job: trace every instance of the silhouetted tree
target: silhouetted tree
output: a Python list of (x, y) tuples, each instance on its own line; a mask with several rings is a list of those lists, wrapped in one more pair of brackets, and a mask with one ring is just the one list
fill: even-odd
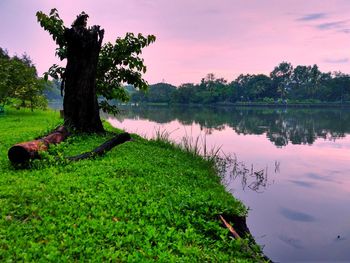
[(272, 80), (273, 86), (275, 87), (277, 94), (279, 94), (281, 99), (285, 98), (289, 90), (289, 85), (291, 80), (291, 76), (293, 71), (293, 67), (290, 63), (286, 62), (282, 62), (276, 67), (274, 69), (270, 74), (270, 76)]
[[(100, 118), (99, 109), (112, 113), (118, 112), (116, 106), (110, 104), (108, 100), (117, 99), (125, 102), (129, 99), (128, 94), (124, 89), (124, 84), (128, 83), (141, 90), (147, 90), (148, 84), (142, 77), (142, 73), (146, 73), (146, 67), (139, 55), (144, 47), (155, 41), (155, 37), (152, 35), (145, 37), (140, 34), (137, 36), (131, 33), (127, 33), (125, 38), (117, 38), (115, 44), (107, 43), (102, 45), (104, 34), (104, 30), (97, 26), (87, 27), (87, 23), (88, 15), (83, 12), (78, 16), (70, 28), (66, 28), (56, 9), (52, 9), (49, 15), (37, 11), (37, 17), (42, 27), (50, 33), (58, 46), (56, 53), (61, 60), (67, 59), (67, 64), (66, 68), (60, 67), (54, 64), (47, 73), (46, 77), (49, 75), (55, 79), (62, 79), (62, 88), (60, 89), (64, 90), (64, 119), (67, 126), (78, 131), (89, 132), (100, 132), (104, 130)], [(97, 95), (104, 99), (98, 102)]]

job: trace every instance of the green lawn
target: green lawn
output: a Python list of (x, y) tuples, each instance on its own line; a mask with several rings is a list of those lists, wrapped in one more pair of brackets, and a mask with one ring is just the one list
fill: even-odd
[[(31, 169), (14, 169), (7, 159), (7, 151), (15, 143), (33, 139), (50, 131), (61, 121), (55, 111), (31, 111), (6, 109), (5, 114), (0, 116), (0, 262), (26, 261), (59, 262), (85, 261), (142, 262), (152, 261), (171, 262), (255, 262), (245, 239), (234, 240), (218, 219), (218, 214), (243, 215), (247, 210), (225, 190), (210, 163), (166, 143), (158, 141), (148, 141), (133, 134), (133, 141), (119, 145), (102, 157), (72, 163), (64, 162), (61, 157), (75, 155), (92, 149), (112, 136), (111, 134), (90, 136), (86, 135), (74, 136), (49, 151), (42, 160), (33, 161)], [(107, 130), (114, 131), (107, 123)]]

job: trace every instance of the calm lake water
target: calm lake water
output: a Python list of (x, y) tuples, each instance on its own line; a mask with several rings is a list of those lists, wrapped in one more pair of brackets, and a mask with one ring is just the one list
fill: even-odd
[(227, 155), (236, 156), (238, 165), (234, 171), (228, 171), (223, 181), (228, 191), (249, 207), (248, 225), (257, 242), (264, 248), (264, 253), (273, 260), (282, 262), (311, 261), (337, 262), (342, 261), (350, 262), (350, 111), (338, 109), (331, 110), (311, 109), (226, 108), (147, 107), (146, 107), (131, 107), (118, 117), (107, 117), (111, 125), (151, 138), (158, 131), (170, 132), (170, 138), (178, 142), (185, 136), (194, 138), (201, 137), (200, 142), (205, 140), (208, 148), (219, 147)]

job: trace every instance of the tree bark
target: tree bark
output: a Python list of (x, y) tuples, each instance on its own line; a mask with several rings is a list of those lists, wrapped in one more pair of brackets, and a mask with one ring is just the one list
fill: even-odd
[(75, 130), (85, 132), (100, 132), (104, 131), (100, 117), (96, 91), (96, 76), (98, 60), (104, 33), (104, 30), (100, 29), (98, 25), (90, 28), (86, 28), (87, 15), (80, 15), (70, 29), (66, 29), (64, 35), (67, 45), (67, 64), (64, 76), (64, 100), (63, 104), (64, 112), (64, 121), (66, 126)]
[(60, 126), (50, 134), (40, 139), (35, 140), (27, 142), (20, 143), (13, 146), (9, 149), (8, 153), (8, 157), (11, 162), (17, 164), (22, 164), (27, 162), (31, 159), (39, 158), (39, 151), (46, 151), (50, 144), (57, 144), (61, 142), (67, 138), (69, 134), (67, 129), (64, 126)]

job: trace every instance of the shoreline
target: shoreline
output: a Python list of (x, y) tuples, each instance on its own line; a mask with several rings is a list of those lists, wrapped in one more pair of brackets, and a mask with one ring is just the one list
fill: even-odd
[(268, 103), (226, 103), (204, 104), (190, 104), (168, 103), (119, 103), (116, 105), (121, 106), (131, 107), (138, 106), (152, 106), (167, 107), (176, 106), (199, 107), (252, 107), (275, 108), (330, 108), (343, 108), (348, 109), (350, 108), (350, 104), (334, 103), (294, 103), (282, 104), (276, 103), (272, 104)]
[[(32, 113), (25, 110), (8, 110), (1, 120), (0, 131), (5, 139), (0, 150), (0, 171), (3, 175), (0, 179), (0, 190), (4, 195), (2, 215), (0, 222), (6, 244), (0, 256), (3, 260), (41, 260), (49, 258), (58, 260), (81, 259), (122, 260), (130, 259), (147, 260), (156, 259), (204, 261), (208, 260), (221, 261), (240, 260), (244, 262), (256, 262), (257, 258), (262, 261), (266, 259), (250, 235), (249, 239), (243, 235), (248, 233), (245, 218), (247, 211), (243, 204), (226, 191), (212, 163), (171, 143), (160, 139), (146, 140), (137, 135), (132, 135), (133, 140), (117, 147), (102, 157), (71, 163), (59, 162), (57, 156), (67, 156), (87, 151), (105, 140), (109, 136), (85, 135), (74, 136), (52, 148), (44, 154), (42, 160), (33, 161), (31, 169), (12, 170), (8, 162), (6, 152), (10, 146), (17, 142), (29, 140), (42, 134), (60, 121), (58, 112), (50, 111), (36, 111)], [(218, 218), (222, 214), (242, 236), (241, 240), (232, 239)], [(120, 132), (109, 125), (104, 123), (108, 132)]]
[[(288, 103), (284, 104), (280, 103), (263, 103), (257, 102), (245, 103), (226, 103), (204, 104), (199, 103), (197, 104), (189, 103), (191, 104), (171, 103), (152, 103), (144, 102), (140, 103), (136, 102), (130, 102), (128, 103), (116, 103), (117, 106), (128, 107), (156, 106), (163, 107), (179, 106), (194, 107), (231, 107), (235, 108), (236, 107), (252, 107), (256, 108), (260, 107), (265, 108), (284, 108), (282, 109), (291, 108), (313, 108), (318, 109), (325, 108), (329, 108), (350, 109), (350, 103), (332, 103), (328, 102), (320, 103)], [(57, 105), (63, 106), (63, 101), (52, 100), (48, 102), (49, 106), (48, 107), (53, 110), (58, 109)]]

